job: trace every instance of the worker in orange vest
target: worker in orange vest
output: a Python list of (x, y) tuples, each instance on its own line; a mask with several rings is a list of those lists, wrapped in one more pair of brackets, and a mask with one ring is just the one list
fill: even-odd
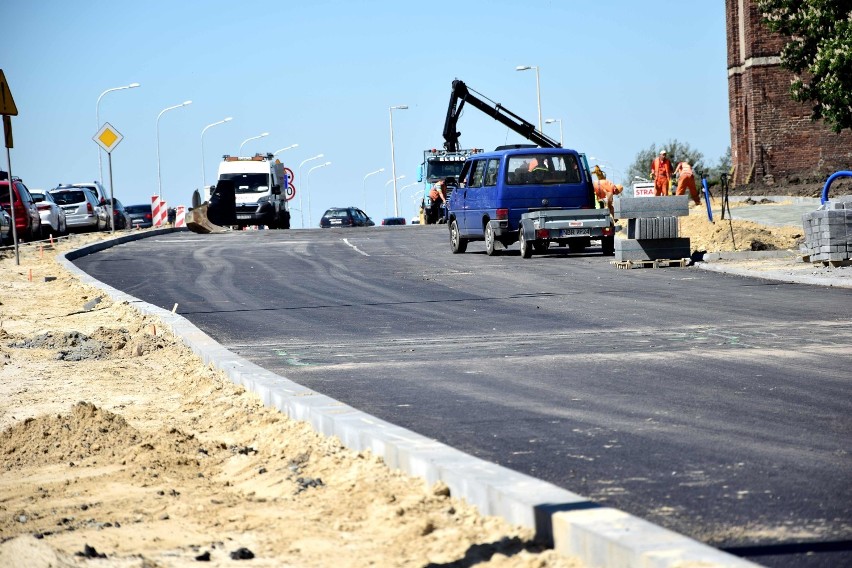
[(659, 156), (652, 161), (650, 177), (654, 179), (655, 189), (655, 196), (665, 196), (669, 194), (669, 190), (673, 173), (673, 168), (670, 160), (668, 159), (666, 150), (661, 150)]
[(696, 205), (700, 205), (700, 201), (695, 182), (693, 170), (690, 164), (686, 161), (681, 161), (677, 166), (674, 172), (678, 177), (678, 181), (676, 195), (684, 195), (687, 189), (689, 190), (691, 198)]
[(623, 186), (620, 184), (615, 184), (611, 181), (607, 179), (594, 179), (593, 184), (597, 199), (605, 202), (611, 214), (614, 218), (613, 196), (621, 194), (623, 190)]

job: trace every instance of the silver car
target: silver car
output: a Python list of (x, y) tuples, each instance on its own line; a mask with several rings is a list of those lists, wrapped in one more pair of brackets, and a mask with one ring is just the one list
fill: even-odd
[(50, 192), (55, 201), (66, 213), (67, 228), (71, 230), (94, 231), (103, 230), (106, 226), (105, 220), (99, 215), (101, 208), (92, 191), (87, 188), (67, 188), (53, 189)]
[(0, 247), (13, 242), (11, 226), (11, 218), (4, 208), (0, 208)]
[(40, 215), (42, 237), (46, 237), (51, 234), (58, 236), (67, 234), (67, 220), (65, 211), (54, 199), (50, 192), (39, 189), (33, 189), (29, 191), (32, 196)]

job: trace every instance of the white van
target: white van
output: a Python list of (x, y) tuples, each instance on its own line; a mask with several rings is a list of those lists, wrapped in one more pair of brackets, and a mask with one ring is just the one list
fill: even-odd
[[(257, 154), (251, 157), (224, 156), (218, 168), (218, 180), (232, 180), (235, 189), (236, 219), (238, 227), (261, 225), (276, 229), (290, 229), (290, 214), (284, 192), (290, 180), (286, 179), (285, 169), (282, 163), (270, 154)], [(210, 200), (209, 188), (205, 188), (205, 202)]]

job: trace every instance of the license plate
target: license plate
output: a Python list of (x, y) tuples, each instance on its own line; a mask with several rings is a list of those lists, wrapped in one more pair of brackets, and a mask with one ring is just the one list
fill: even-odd
[(342, 220), (338, 219), (331, 219), (330, 222), (332, 224), (334, 224), (338, 225), (342, 223)]
[(247, 220), (252, 218), (252, 215), (250, 214), (238, 214), (236, 215), (237, 219)]
[(590, 236), (590, 229), (586, 228), (571, 228), (567, 229), (561, 229), (561, 236)]

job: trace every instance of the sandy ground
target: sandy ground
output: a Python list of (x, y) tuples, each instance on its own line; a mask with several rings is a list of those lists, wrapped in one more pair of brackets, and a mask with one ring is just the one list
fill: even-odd
[[(127, 305), (117, 304), (58, 267), (54, 254), (109, 235), (88, 234), (62, 240), (55, 246), (23, 245), (19, 267), (8, 250), (0, 256), (0, 566), (42, 567), (81, 566), (153, 567), (195, 565), (200, 559), (221, 566), (252, 556), (251, 566), (413, 566), (580, 567), (580, 563), (536, 546), (529, 531), (478, 514), (474, 508), (453, 498), (445, 486), (425, 487), (422, 481), (388, 469), (377, 457), (344, 449), (336, 439), (320, 437), (307, 426), (264, 408), (259, 400), (209, 368), (152, 320)], [(681, 219), (681, 235), (691, 237), (693, 250), (732, 251), (731, 231), (739, 248), (796, 249), (802, 231), (795, 228), (768, 228), (744, 221), (709, 224), (702, 206)]]
[[(474, 508), (452, 497), (445, 486), (425, 487), (424, 481), (390, 470), (377, 457), (347, 450), (336, 439), (320, 437), (307, 426), (263, 407), (259, 399), (210, 369), (158, 325), (129, 306), (113, 302), (60, 268), (54, 250), (33, 244), (22, 246), (20, 266), (8, 252), (0, 252), (0, 557), (0, 566), (29, 568), (75, 566), (163, 567), (193, 565), (208, 558), (211, 565), (229, 565), (252, 556), (250, 566), (420, 566), (577, 567), (581, 564), (535, 545), (530, 531), (508, 525), (502, 519), (480, 516)], [(69, 250), (104, 235), (78, 235), (57, 245), (59, 250)]]

